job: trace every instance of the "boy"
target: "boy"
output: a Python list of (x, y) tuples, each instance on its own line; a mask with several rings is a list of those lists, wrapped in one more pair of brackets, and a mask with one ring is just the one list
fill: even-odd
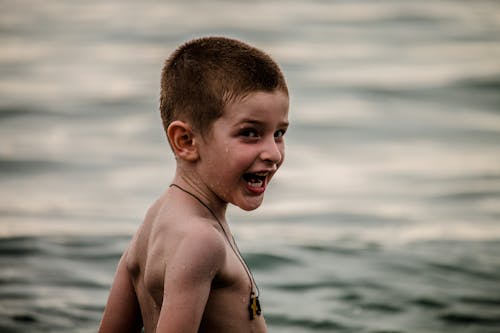
[(284, 159), (284, 137), (288, 124), (288, 92), (285, 80), (277, 64), (265, 53), (239, 41), (218, 37), (208, 37), (191, 41), (178, 48), (166, 62), (162, 73), (160, 107), (164, 128), (176, 160), (176, 172), (171, 186), (152, 206), (119, 263), (100, 327), (100, 332), (140, 332), (143, 326), (145, 332), (174, 332), (178, 333), (201, 332), (267, 332), (258, 299), (258, 288), (249, 269), (240, 254), (225, 217), (228, 202), (248, 211), (260, 207), (266, 187)]

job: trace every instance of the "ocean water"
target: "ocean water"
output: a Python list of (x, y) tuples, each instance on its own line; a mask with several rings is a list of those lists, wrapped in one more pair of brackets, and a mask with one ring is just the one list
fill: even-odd
[(158, 110), (159, 76), (164, 59), (182, 42), (198, 36), (221, 35), (242, 39), (267, 51), (280, 63), (289, 83), (292, 98), (286, 162), (269, 188), (263, 206), (250, 214), (231, 208), (229, 218), (240, 247), (260, 287), (264, 312), (270, 332), (461, 332), (500, 333), (500, 3), (496, 1), (365, 1), (235, 1), (54, 1), (0, 1), (0, 332), (96, 332), (117, 261), (150, 204), (169, 184), (175, 165), (162, 131)]

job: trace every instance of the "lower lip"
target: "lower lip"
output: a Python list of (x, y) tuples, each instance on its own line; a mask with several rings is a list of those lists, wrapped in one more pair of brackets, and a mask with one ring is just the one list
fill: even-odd
[(246, 181), (244, 181), (246, 186), (247, 190), (252, 193), (255, 194), (259, 195), (265, 192), (265, 187), (266, 189), (265, 183), (265, 181), (261, 187), (253, 187), (249, 185), (248, 184)]

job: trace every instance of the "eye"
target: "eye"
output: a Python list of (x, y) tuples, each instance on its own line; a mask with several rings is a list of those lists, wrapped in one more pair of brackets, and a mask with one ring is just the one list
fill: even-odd
[(252, 128), (244, 128), (246, 129), (242, 129), (239, 133), (239, 135), (244, 137), (247, 138), (254, 138), (258, 137), (258, 131)]
[(282, 130), (279, 130), (274, 133), (274, 137), (277, 139), (278, 139), (282, 138), (285, 134), (286, 130), (280, 129)]

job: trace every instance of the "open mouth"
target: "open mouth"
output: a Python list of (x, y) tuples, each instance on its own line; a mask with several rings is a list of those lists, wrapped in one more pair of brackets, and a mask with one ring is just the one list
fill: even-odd
[(247, 173), (243, 175), (243, 178), (249, 187), (253, 188), (260, 188), (264, 186), (267, 175), (267, 173)]

